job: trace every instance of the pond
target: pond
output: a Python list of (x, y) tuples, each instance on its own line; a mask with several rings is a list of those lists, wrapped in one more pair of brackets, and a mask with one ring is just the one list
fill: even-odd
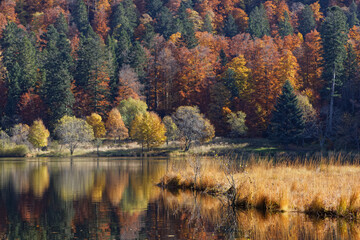
[(314, 219), (299, 213), (287, 213), (267, 214), (256, 211), (239, 211), (228, 207), (223, 199), (190, 192), (171, 192), (161, 189), (155, 185), (166, 171), (170, 163), (178, 160), (162, 158), (131, 159), (127, 158), (72, 159), (1, 159), (0, 167), (0, 239), (240, 239), (244, 238), (257, 239), (360, 239), (360, 225), (336, 219)]

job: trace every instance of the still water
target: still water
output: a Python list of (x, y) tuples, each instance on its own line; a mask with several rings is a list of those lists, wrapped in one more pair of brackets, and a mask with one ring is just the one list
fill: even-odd
[(237, 211), (227, 207), (223, 200), (209, 196), (187, 192), (169, 192), (155, 186), (168, 167), (174, 159), (131, 159), (127, 158), (95, 159), (45, 159), (17, 160), (1, 159), (0, 164), (0, 239), (163, 239), (360, 239), (360, 225), (334, 219), (311, 219), (303, 214), (291, 213), (270, 215), (255, 211)]

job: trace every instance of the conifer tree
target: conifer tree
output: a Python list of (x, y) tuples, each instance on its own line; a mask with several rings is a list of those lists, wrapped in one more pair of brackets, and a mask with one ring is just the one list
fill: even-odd
[(163, 4), (162, 0), (148, 0), (147, 3), (147, 7), (148, 11), (152, 17), (155, 17), (156, 15), (160, 10), (163, 5)]
[(206, 14), (204, 18), (203, 31), (205, 31), (211, 33), (213, 32), (213, 30), (211, 18), (209, 14)]
[(308, 5), (306, 5), (302, 11), (301, 11), (299, 19), (299, 27), (298, 27), (301, 34), (304, 36), (316, 27), (316, 22), (314, 16), (314, 14), (310, 6)]
[(71, 48), (68, 39), (64, 33), (59, 33), (51, 24), (46, 34), (48, 41), (44, 53), (44, 68), (46, 79), (44, 85), (44, 100), (49, 109), (48, 110), (48, 120), (52, 129), (53, 129), (58, 120), (62, 118), (65, 115), (72, 115), (72, 106), (74, 102), (74, 97), (71, 91), (71, 83), (72, 77), (71, 70), (73, 66), (73, 61), (71, 55)]
[(238, 26), (236, 24), (234, 19), (232, 15), (230, 14), (227, 18), (225, 22), (223, 31), (226, 37), (230, 37), (231, 38), (237, 34), (238, 32)]
[(251, 13), (250, 12), (249, 21), (249, 30), (250, 34), (254, 37), (260, 38), (264, 36), (265, 35), (270, 35), (270, 27), (269, 23), (263, 4), (261, 4), (260, 7), (255, 7)]
[(194, 26), (193, 22), (189, 20), (188, 15), (186, 11), (186, 5), (183, 1), (182, 3), (179, 10), (179, 17), (178, 17), (180, 24), (179, 29), (182, 35), (182, 37), (188, 49), (190, 49), (195, 48), (198, 44), (195, 34)]
[(156, 26), (156, 29), (159, 34), (163, 35), (165, 39), (168, 39), (174, 32), (175, 34), (174, 29), (175, 31), (173, 24), (173, 17), (170, 11), (166, 6), (162, 7), (160, 12), (159, 13), (157, 18), (158, 20), (158, 22)]
[(284, 11), (283, 15), (283, 21), (282, 19), (279, 23), (279, 35), (283, 37), (294, 34), (293, 33), (293, 28), (290, 22), (288, 12), (286, 11)]
[(301, 109), (299, 106), (297, 98), (291, 85), (290, 81), (286, 81), (282, 89), (282, 93), (278, 98), (274, 109), (269, 127), (269, 137), (275, 140), (280, 143), (284, 144), (293, 143), (298, 143), (301, 138), (304, 128), (303, 114)]
[(55, 29), (60, 33), (64, 33), (66, 36), (68, 33), (68, 31), (69, 29), (67, 21), (65, 17), (61, 12), (55, 23), (54, 24)]
[(342, 9), (337, 6), (335, 6), (328, 9), (326, 18), (322, 25), (322, 30), (321, 35), (323, 42), (324, 56), (323, 54), (324, 62), (324, 66), (323, 77), (325, 81), (325, 89), (324, 93), (328, 96), (329, 102), (329, 111), (327, 125), (327, 134), (332, 132), (334, 105), (335, 97), (340, 93), (340, 89), (342, 84), (342, 77), (344, 69), (344, 61), (346, 58), (346, 51), (345, 46), (347, 39), (347, 32), (348, 28), (347, 23), (347, 19)]
[(27, 35), (25, 31), (17, 27), (16, 23), (10, 22), (6, 27), (3, 32), (0, 44), (3, 51), (3, 62), (8, 72), (7, 79), (8, 97), (5, 112), (9, 119), (15, 120), (14, 117), (17, 111), (17, 104), (22, 94), (28, 91), (29, 87), (33, 87), (38, 78), (37, 72), (36, 51), (34, 44)]
[(89, 21), (87, 9), (85, 4), (83, 0), (76, 0), (75, 3), (73, 14), (73, 20), (77, 27), (80, 33), (84, 35), (84, 36), (88, 36), (88, 35), (93, 33), (93, 31)]
[(357, 16), (357, 8), (358, 8), (356, 3), (353, 1), (349, 7), (349, 13), (348, 22), (350, 30), (353, 26), (355, 26), (359, 25), (359, 20)]

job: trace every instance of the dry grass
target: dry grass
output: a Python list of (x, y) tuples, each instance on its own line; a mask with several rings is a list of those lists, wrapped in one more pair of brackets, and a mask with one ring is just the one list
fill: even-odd
[[(235, 205), (248, 208), (251, 207), (271, 211), (298, 211), (316, 215), (334, 215), (352, 218), (360, 218), (360, 200), (359, 196), (360, 192), (360, 164), (356, 163), (341, 163), (341, 156), (336, 157), (313, 159), (301, 163), (297, 160), (291, 162), (286, 159), (283, 159), (275, 164), (271, 158), (266, 161), (259, 161), (252, 158), (247, 162), (247, 166), (239, 171), (232, 173), (236, 183), (236, 194)], [(192, 189), (205, 192), (223, 195), (228, 194), (231, 185), (223, 169), (223, 165), (221, 159), (216, 159), (210, 160), (205, 158), (201, 160), (202, 162), (199, 180), (194, 184), (194, 172), (190, 165), (186, 162), (175, 162), (170, 170), (163, 178), (161, 183), (165, 186), (172, 188)]]

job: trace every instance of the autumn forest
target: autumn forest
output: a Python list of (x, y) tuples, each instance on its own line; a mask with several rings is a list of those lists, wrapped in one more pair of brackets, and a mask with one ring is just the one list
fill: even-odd
[[(358, 2), (350, 0), (269, 0), (265, 1), (255, 0), (2, 0), (0, 4), (0, 121), (2, 130), (7, 130), (20, 123), (30, 125), (37, 119), (41, 119), (52, 134), (59, 121), (66, 115), (84, 119), (94, 113), (105, 121), (109, 119), (109, 113), (128, 98), (145, 101), (149, 111), (155, 112), (161, 119), (174, 113), (180, 106), (197, 106), (199, 111), (214, 127), (216, 136), (234, 136), (269, 137), (298, 144), (319, 144), (331, 148), (360, 149), (360, 27)], [(233, 131), (241, 127), (243, 131)]]

